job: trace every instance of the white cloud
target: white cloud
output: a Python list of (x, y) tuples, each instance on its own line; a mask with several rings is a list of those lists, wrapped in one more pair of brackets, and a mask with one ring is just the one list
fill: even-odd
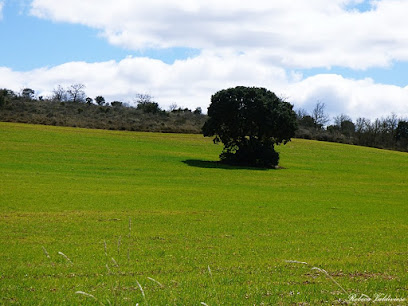
[(149, 47), (185, 47), (209, 50), (229, 50), (235, 52), (244, 52), (252, 57), (256, 57), (268, 64), (301, 68), (343, 66), (360, 69), (371, 67), (384, 67), (397, 60), (403, 61), (408, 60), (408, 39), (407, 35), (408, 19), (405, 15), (408, 10), (408, 0), (382, 0), (372, 1), (372, 9), (364, 13), (348, 8), (363, 1), (361, 0), (292, 0), (288, 1), (266, 0), (239, 1), (227, 0), (156, 0), (144, 1), (122, 0), (111, 1), (105, 0), (73, 0), (67, 1), (33, 0), (31, 13), (36, 16), (56, 21), (76, 23), (99, 29), (110, 43), (123, 47), (137, 50)]
[(310, 111), (318, 101), (326, 104), (328, 113), (333, 117), (342, 113), (347, 114), (354, 119), (359, 117), (378, 118), (388, 115), (393, 112), (399, 116), (408, 118), (408, 87), (402, 87), (375, 83), (373, 80), (368, 78), (360, 80), (347, 79), (339, 75), (329, 74), (323, 74), (310, 77), (302, 81), (290, 84), (286, 89), (291, 99), (297, 105)]
[(92, 96), (101, 94), (110, 99), (125, 99), (129, 101), (138, 93), (147, 92), (156, 97), (163, 106), (176, 102), (184, 106), (195, 107), (199, 106), (207, 107), (211, 94), (225, 86), (248, 85), (262, 84), (265, 80), (274, 80), (283, 84), (286, 80), (286, 73), (282, 68), (263, 67), (244, 55), (235, 55), (230, 54), (221, 56), (210, 53), (205, 53), (195, 58), (182, 61), (177, 61), (171, 65), (166, 64), (161, 61), (147, 58), (138, 58), (128, 57), (119, 62), (112, 61), (97, 63), (73, 62), (50, 68), (44, 68), (26, 72), (16, 72), (6, 68), (0, 68), (0, 85), (19, 91), (22, 87), (30, 87), (45, 94), (58, 84), (66, 86), (78, 82), (86, 84), (88, 94)]
[(128, 57), (118, 62), (112, 61), (97, 63), (73, 62), (50, 68), (45, 68), (24, 72), (13, 71), (7, 68), (0, 68), (0, 85), (18, 91), (23, 87), (33, 88), (39, 95), (49, 95), (58, 84), (66, 86), (76, 83), (85, 83), (88, 96), (103, 95), (108, 101), (119, 100), (131, 102), (137, 93), (150, 93), (162, 107), (166, 108), (173, 103), (193, 109), (199, 106), (205, 110), (210, 102), (211, 95), (219, 90), (240, 85), (266, 87), (280, 96), (286, 97), (298, 108), (304, 108), (310, 111), (318, 100), (327, 104), (327, 110), (332, 116), (344, 113), (355, 119), (360, 116), (371, 118), (385, 116), (393, 112), (400, 116), (408, 117), (408, 87), (403, 88), (396, 86), (377, 84), (370, 79), (358, 80), (347, 79), (341, 76), (332, 74), (318, 75), (304, 79), (299, 74), (288, 72), (278, 66), (265, 66), (263, 62), (245, 54), (204, 52), (197, 57), (169, 64), (154, 59)]
[(7, 68), (0, 68), (0, 85), (16, 90), (29, 86), (43, 95), (50, 94), (52, 89), (59, 84), (66, 86), (78, 82), (86, 84), (88, 96), (103, 95), (109, 101), (116, 99), (129, 102), (139, 93), (150, 93), (165, 108), (174, 103), (184, 107), (194, 108), (199, 106), (206, 109), (209, 104), (211, 95), (221, 89), (240, 85), (265, 87), (290, 100), (297, 107), (303, 107), (310, 111), (317, 101), (324, 102), (330, 115), (347, 114), (355, 118), (361, 116), (372, 118), (384, 116), (394, 111), (397, 115), (408, 117), (408, 88), (374, 83), (371, 79), (355, 80), (332, 74), (318, 75), (304, 79), (297, 71), (302, 68), (340, 66), (358, 69), (387, 66), (394, 61), (408, 61), (408, 19), (404, 16), (408, 9), (408, 0), (371, 0), (371, 10), (361, 12), (351, 8), (364, 0), (290, 0), (286, 1), (268, 0), (237, 1), (233, 0), (157, 0), (143, 1), (121, 0), (73, 0), (67, 1), (33, 0), (31, 4), (31, 15), (59, 22), (79, 23), (97, 29), (112, 44), (136, 50), (152, 47), (160, 48), (183, 47), (201, 49), (201, 54), (195, 57), (168, 64), (161, 61), (147, 58), (128, 57), (120, 61), (111, 61), (96, 63), (73, 62), (53, 67), (24, 72), (13, 71)]

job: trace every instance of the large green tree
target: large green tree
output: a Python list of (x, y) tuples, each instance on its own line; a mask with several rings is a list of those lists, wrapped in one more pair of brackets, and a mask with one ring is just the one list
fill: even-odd
[(239, 87), (222, 90), (213, 95), (211, 99), (211, 103), (208, 109), (208, 114), (209, 118), (203, 128), (203, 136), (214, 137), (214, 143), (222, 142), (225, 146), (220, 156), (221, 161), (230, 164), (272, 168), (278, 164), (279, 159), (279, 155), (274, 148), (275, 144), (287, 143), (295, 134), (297, 128), (296, 115), (291, 104), (280, 99), (272, 92), (264, 88), (250, 87), (239, 86)]

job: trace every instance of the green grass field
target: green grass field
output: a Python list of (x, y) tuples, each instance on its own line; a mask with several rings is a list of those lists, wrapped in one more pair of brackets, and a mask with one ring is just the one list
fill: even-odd
[(280, 148), (282, 170), (266, 170), (228, 167), (215, 164), (222, 147), (199, 135), (162, 134), (92, 130), (0, 123), (0, 304), (70, 305), (74, 304), (157, 305), (169, 304), (182, 305), (266, 305), (270, 304), (297, 305), (336, 304), (364, 294), (374, 299), (377, 294), (403, 300), (408, 298), (408, 154), (353, 146), (296, 139)]

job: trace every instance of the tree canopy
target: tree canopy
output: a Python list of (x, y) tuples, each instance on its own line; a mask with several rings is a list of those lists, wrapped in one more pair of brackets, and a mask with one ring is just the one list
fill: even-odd
[(215, 136), (214, 143), (222, 142), (225, 146), (220, 156), (221, 161), (231, 164), (240, 165), (245, 165), (261, 167), (273, 167), (277, 165), (279, 160), (279, 155), (274, 149), (275, 144), (287, 143), (295, 134), (297, 128), (296, 115), (291, 104), (280, 99), (272, 92), (264, 88), (250, 87), (238, 87), (222, 90), (213, 95), (211, 99), (211, 103), (208, 109), (208, 114), (209, 118), (203, 128), (203, 135), (210, 137)]
[(96, 98), (95, 96), (95, 101), (99, 106), (103, 106), (105, 103), (105, 98), (102, 96), (97, 96)]
[(21, 95), (24, 99), (31, 100), (34, 98), (35, 91), (33, 89), (29, 88), (24, 88), (21, 93)]

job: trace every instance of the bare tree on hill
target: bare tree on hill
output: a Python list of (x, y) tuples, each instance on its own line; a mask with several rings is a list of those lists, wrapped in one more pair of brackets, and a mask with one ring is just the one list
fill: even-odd
[(321, 129), (324, 126), (329, 122), (329, 117), (325, 112), (325, 103), (318, 101), (315, 107), (312, 112), (312, 118), (314, 119), (315, 123), (317, 129)]
[(83, 84), (77, 83), (79, 84), (75, 84), (71, 85), (67, 91), (67, 92), (70, 97), (72, 102), (84, 102), (86, 96), (84, 90), (86, 86)]

